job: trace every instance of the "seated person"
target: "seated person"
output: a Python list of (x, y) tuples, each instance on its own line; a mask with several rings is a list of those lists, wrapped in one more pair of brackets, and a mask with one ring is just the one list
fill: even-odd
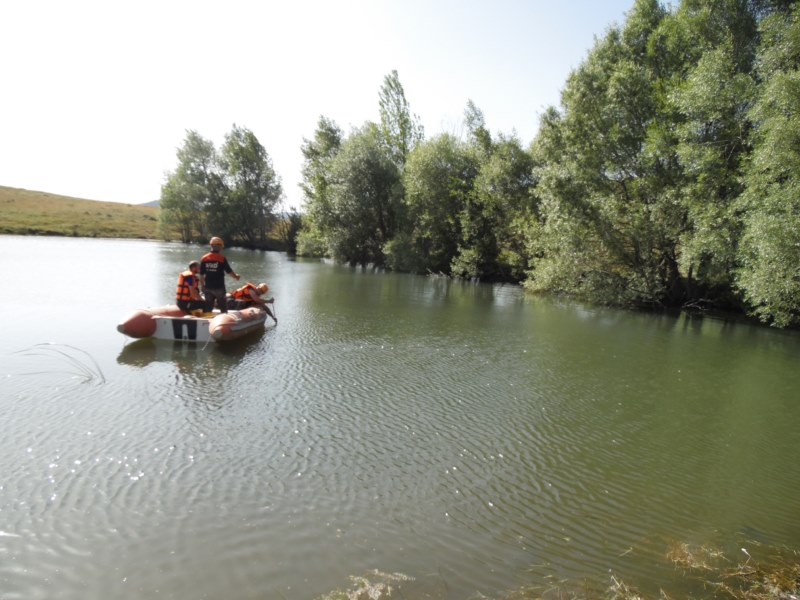
[(191, 261), (188, 266), (188, 269), (179, 274), (176, 292), (176, 303), (183, 312), (188, 314), (196, 310), (203, 310), (204, 306), (204, 300), (199, 291), (199, 283), (198, 272), (201, 264), (197, 261)]
[(262, 308), (277, 324), (277, 320), (267, 304), (274, 302), (274, 297), (266, 300), (261, 297), (268, 292), (269, 288), (266, 283), (261, 283), (257, 285), (247, 282), (245, 285), (229, 293), (227, 299), (227, 309), (238, 310), (252, 306)]

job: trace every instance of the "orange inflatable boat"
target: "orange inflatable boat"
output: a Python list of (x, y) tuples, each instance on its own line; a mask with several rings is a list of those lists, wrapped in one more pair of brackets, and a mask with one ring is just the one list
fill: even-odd
[(187, 315), (174, 304), (160, 307), (141, 309), (134, 312), (117, 325), (117, 330), (127, 336), (135, 338), (145, 338), (152, 337), (158, 339), (204, 343), (209, 342), (224, 342), (236, 339), (263, 328), (267, 317), (266, 312), (260, 308), (252, 307), (239, 310), (231, 310), (226, 313), (213, 312), (196, 315)]

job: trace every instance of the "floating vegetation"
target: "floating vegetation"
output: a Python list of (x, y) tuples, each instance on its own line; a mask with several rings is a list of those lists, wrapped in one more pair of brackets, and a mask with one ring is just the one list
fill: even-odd
[[(61, 365), (67, 365), (67, 370), (44, 368), (38, 371), (21, 373), (23, 375), (42, 375), (56, 373), (66, 373), (84, 382), (94, 382), (105, 383), (106, 380), (98, 364), (92, 356), (79, 348), (70, 345), (51, 343), (40, 343), (26, 349), (15, 352), (14, 354), (26, 357), (44, 357), (53, 359)], [(36, 363), (40, 366), (46, 366), (41, 363)]]
[[(629, 586), (612, 575), (611, 578), (611, 584), (608, 590), (607, 597), (611, 600), (644, 600), (644, 597), (636, 589)], [(663, 598), (666, 596), (661, 591), (661, 597)]]
[[(683, 583), (689, 585), (691, 592), (680, 581), (672, 582), (682, 590), (673, 594), (663, 588), (647, 594), (612, 573), (606, 587), (597, 581), (573, 581), (546, 575), (540, 585), (527, 585), (493, 596), (476, 593), (463, 600), (671, 600), (675, 598), (750, 600), (800, 600), (800, 552), (785, 548), (765, 547), (755, 542), (748, 542), (750, 549), (742, 548), (739, 565), (727, 558), (721, 550), (708, 545), (697, 545), (675, 542), (668, 546), (664, 558), (680, 569), (684, 576)], [(351, 577), (352, 585), (349, 590), (338, 590), (319, 597), (315, 600), (383, 600), (391, 597), (394, 591), (405, 600), (431, 599), (441, 597), (423, 592), (417, 595), (400, 590), (400, 583), (414, 579), (400, 573), (388, 574), (376, 570), (363, 577)], [(764, 557), (758, 561), (753, 554)]]
[(742, 547), (742, 552), (747, 556), (747, 560), (742, 564), (723, 573), (720, 582), (708, 583), (715, 588), (716, 596), (732, 598), (738, 600), (800, 600), (800, 556), (797, 552), (784, 549), (764, 562), (756, 562), (746, 549)]
[[(705, 545), (693, 548), (687, 544), (673, 544), (667, 554), (667, 558), (676, 565), (688, 570), (704, 572), (702, 582), (705, 588), (713, 591), (713, 596), (731, 598), (737, 600), (800, 600), (800, 557), (797, 552), (783, 548), (768, 548), (769, 555), (760, 561), (756, 560), (746, 548), (741, 548), (741, 556), (746, 558), (734, 567), (729, 566), (733, 563), (725, 557), (722, 551)], [(759, 544), (753, 543), (761, 555), (764, 549)]]
[(689, 544), (675, 542), (668, 548), (667, 557), (674, 565), (685, 569), (710, 571), (714, 570), (721, 560), (725, 560), (723, 553), (718, 550), (706, 545), (695, 547)]
[[(759, 561), (745, 548), (741, 548), (741, 555), (744, 561), (732, 567), (733, 561), (729, 560), (721, 550), (708, 545), (694, 546), (690, 544), (675, 542), (668, 547), (665, 558), (682, 570), (697, 587), (690, 597), (712, 599), (725, 598), (735, 600), (800, 600), (800, 553), (786, 548), (765, 548), (754, 542), (750, 549), (757, 548), (759, 555), (764, 555), (764, 559)], [(660, 589), (657, 595), (646, 595), (616, 576), (612, 574), (610, 585), (604, 592), (592, 591), (586, 584), (583, 589), (566, 581), (561, 581), (556, 585), (536, 588), (530, 587), (522, 588), (491, 600), (668, 600), (673, 597), (664, 589)], [(684, 592), (679, 597), (686, 597)]]
[(385, 573), (375, 569), (366, 576), (350, 576), (352, 584), (348, 590), (338, 590), (319, 597), (317, 600), (381, 600), (392, 597), (393, 592), (397, 590), (402, 582), (413, 581), (412, 577), (399, 573)]

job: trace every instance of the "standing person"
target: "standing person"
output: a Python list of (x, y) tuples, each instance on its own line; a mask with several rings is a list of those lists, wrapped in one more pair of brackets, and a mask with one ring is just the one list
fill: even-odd
[(262, 297), (268, 292), (269, 288), (266, 283), (261, 283), (257, 285), (247, 282), (245, 285), (228, 294), (228, 308), (237, 310), (251, 306), (257, 306), (264, 310), (277, 324), (277, 320), (267, 304), (274, 303), (274, 297), (266, 300)]
[(200, 279), (203, 292), (205, 296), (205, 312), (212, 312), (215, 301), (221, 313), (227, 313), (225, 282), (225, 273), (230, 274), (234, 279), (239, 280), (239, 275), (232, 268), (225, 257), (221, 253), (224, 244), (221, 238), (215, 236), (209, 241), (211, 251), (200, 258)]
[(183, 312), (188, 314), (197, 309), (204, 309), (205, 302), (199, 292), (199, 283), (198, 272), (201, 264), (197, 261), (191, 261), (188, 266), (187, 270), (180, 273), (177, 280), (176, 299), (176, 304)]

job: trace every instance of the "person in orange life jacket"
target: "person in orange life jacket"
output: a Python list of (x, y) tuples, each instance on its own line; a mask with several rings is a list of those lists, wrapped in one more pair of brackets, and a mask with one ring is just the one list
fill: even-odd
[(227, 313), (225, 282), (225, 272), (237, 280), (241, 277), (235, 272), (221, 252), (224, 245), (221, 238), (214, 236), (210, 241), (211, 251), (203, 256), (200, 261), (200, 277), (201, 285), (205, 298), (205, 312), (212, 312), (215, 302), (222, 313)]
[(245, 285), (228, 294), (227, 304), (229, 309), (237, 310), (251, 306), (256, 306), (262, 308), (277, 324), (277, 320), (267, 304), (274, 303), (274, 297), (266, 300), (261, 297), (268, 292), (269, 288), (266, 283), (261, 283), (257, 285), (247, 282)]
[(204, 308), (205, 302), (199, 292), (199, 283), (198, 272), (201, 264), (197, 261), (191, 261), (188, 266), (188, 269), (179, 274), (177, 283), (176, 296), (176, 303), (181, 310), (187, 314), (195, 310)]

